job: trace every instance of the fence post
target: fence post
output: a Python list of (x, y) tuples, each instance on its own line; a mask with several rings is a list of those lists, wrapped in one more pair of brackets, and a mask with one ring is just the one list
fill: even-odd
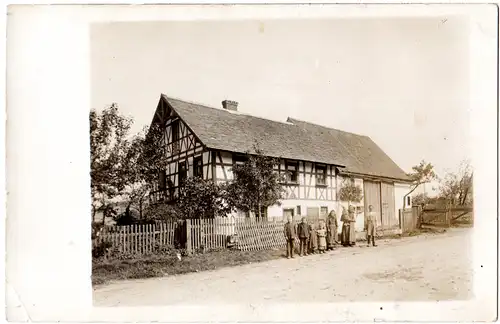
[(399, 220), (399, 228), (403, 230), (404, 233), (404, 223), (403, 225), (404, 219), (403, 221), (404, 215), (403, 217), (404, 210), (399, 209), (399, 214), (398, 212)]
[(191, 254), (192, 252), (191, 232), (191, 219), (186, 219), (186, 249), (188, 254)]

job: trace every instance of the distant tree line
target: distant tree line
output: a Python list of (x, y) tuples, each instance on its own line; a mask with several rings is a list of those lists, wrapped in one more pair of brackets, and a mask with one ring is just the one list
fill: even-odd
[[(437, 196), (431, 197), (425, 192), (413, 196), (413, 205), (419, 205), (423, 206), (431, 204), (436, 205), (462, 206), (473, 207), (473, 169), (468, 160), (463, 160), (459, 165), (458, 171), (454, 172), (448, 172), (441, 178), (434, 174), (429, 180), (437, 180), (439, 184)], [(433, 166), (429, 163), (422, 161), (420, 166), (424, 165)], [(417, 179), (419, 176), (414, 174)]]

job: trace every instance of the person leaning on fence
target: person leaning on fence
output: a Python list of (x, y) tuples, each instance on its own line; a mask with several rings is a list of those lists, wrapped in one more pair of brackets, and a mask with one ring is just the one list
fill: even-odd
[(290, 216), (284, 226), (284, 233), (287, 245), (287, 258), (293, 258), (294, 245), (294, 241), (296, 236), (296, 230), (295, 226), (292, 222), (292, 218)]
[(309, 224), (309, 239), (308, 243), (309, 253), (313, 254), (317, 252), (318, 246), (317, 234), (316, 232), (315, 225), (313, 224)]
[(309, 231), (309, 227), (308, 225), (305, 217), (303, 217), (301, 222), (298, 226), (297, 236), (299, 237), (300, 245), (300, 256), (307, 255), (308, 253), (307, 249), (307, 245), (310, 235)]
[(367, 246), (370, 246), (370, 240), (374, 247), (376, 246), (375, 242), (376, 228), (376, 215), (374, 211), (373, 210), (373, 206), (369, 205), (368, 209), (369, 209), (368, 213), (365, 218), (365, 230), (367, 234)]
[(333, 250), (337, 242), (337, 233), (338, 223), (335, 211), (333, 210), (328, 214), (326, 228), (327, 226), (327, 234), (326, 238), (327, 244), (327, 250)]

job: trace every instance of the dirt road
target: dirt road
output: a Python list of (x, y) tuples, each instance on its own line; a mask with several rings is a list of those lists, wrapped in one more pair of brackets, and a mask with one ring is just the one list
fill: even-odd
[(284, 259), (200, 273), (152, 279), (120, 282), (97, 288), (94, 292), (94, 306), (151, 306), (185, 304), (199, 304), (227, 302), (231, 303), (300, 302), (398, 301), (464, 300), (472, 297), (472, 273), (470, 266), (472, 256), (470, 250), (470, 229), (454, 229), (443, 234), (425, 235), (394, 240), (386, 240), (378, 242), (379, 246), (368, 248), (363, 244), (353, 248), (341, 248), (328, 254), (316, 255), (288, 260)]

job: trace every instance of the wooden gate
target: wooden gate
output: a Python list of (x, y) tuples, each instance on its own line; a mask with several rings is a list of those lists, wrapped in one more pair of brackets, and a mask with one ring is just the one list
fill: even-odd
[(366, 216), (368, 213), (368, 206), (371, 205), (373, 206), (373, 210), (378, 216), (377, 220), (378, 226), (382, 226), (381, 211), (380, 186), (380, 183), (364, 180), (364, 211)]
[(382, 224), (384, 229), (390, 229), (394, 228), (399, 227), (399, 215), (396, 215), (395, 210), (395, 201), (394, 184), (390, 183), (382, 182), (380, 190), (381, 192), (381, 202), (382, 220)]

